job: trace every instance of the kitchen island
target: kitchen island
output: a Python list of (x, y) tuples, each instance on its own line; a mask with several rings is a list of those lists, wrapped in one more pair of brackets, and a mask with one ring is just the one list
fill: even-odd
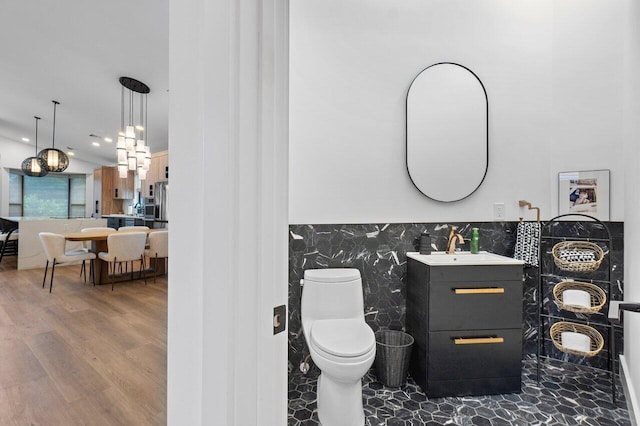
[[(19, 236), (17, 269), (24, 269), (43, 268), (46, 262), (46, 257), (38, 235), (41, 232), (51, 232), (60, 234), (64, 234), (70, 232), (78, 232), (82, 229), (92, 227), (103, 227), (107, 226), (107, 220), (94, 218), (73, 218), (69, 219), (63, 218), (29, 217), (5, 217), (3, 218), (18, 223)], [(66, 247), (69, 250), (81, 247), (81, 243), (71, 243)]]

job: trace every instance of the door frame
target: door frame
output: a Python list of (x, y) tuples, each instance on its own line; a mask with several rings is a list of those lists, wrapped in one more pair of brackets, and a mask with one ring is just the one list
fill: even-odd
[(273, 306), (287, 304), (288, 284), (288, 33), (289, 26), (288, 0), (171, 0), (170, 5), (170, 83), (169, 142), (172, 196), (169, 202), (171, 215), (169, 248), (167, 417), (168, 424), (285, 425), (287, 412), (287, 331), (274, 335), (272, 326)]

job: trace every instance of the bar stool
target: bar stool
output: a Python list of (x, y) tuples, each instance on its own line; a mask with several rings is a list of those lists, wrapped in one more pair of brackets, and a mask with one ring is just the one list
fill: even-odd
[(0, 219), (0, 263), (4, 256), (17, 255), (18, 253), (18, 241), (19, 237), (18, 228), (18, 223), (1, 218)]

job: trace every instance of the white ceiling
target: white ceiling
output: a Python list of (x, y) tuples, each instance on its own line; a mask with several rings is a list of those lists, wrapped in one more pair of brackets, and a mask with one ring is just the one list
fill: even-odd
[[(130, 76), (145, 83), (152, 89), (148, 96), (148, 140), (152, 152), (168, 149), (168, 79), (169, 23), (168, 18), (169, 0), (117, 0), (95, 1), (61, 0), (5, 0), (0, 3), (0, 137), (16, 141), (26, 136), (35, 150), (35, 115), (41, 117), (38, 132), (38, 150), (52, 145), (53, 100), (57, 100), (55, 147), (65, 151), (71, 146), (76, 152), (75, 158), (101, 164), (114, 164), (116, 160), (115, 143), (120, 125), (121, 86), (118, 80), (120, 76)], [(92, 134), (112, 138), (114, 142), (108, 143), (88, 136)], [(100, 147), (91, 146), (93, 141), (100, 141)]]

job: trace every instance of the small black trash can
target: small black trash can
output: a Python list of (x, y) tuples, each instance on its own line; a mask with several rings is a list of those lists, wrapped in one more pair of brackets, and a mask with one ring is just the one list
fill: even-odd
[(379, 381), (385, 386), (394, 387), (401, 387), (406, 381), (414, 338), (410, 335), (401, 331), (391, 330), (381, 330), (375, 333), (376, 339), (376, 356), (375, 363)]

